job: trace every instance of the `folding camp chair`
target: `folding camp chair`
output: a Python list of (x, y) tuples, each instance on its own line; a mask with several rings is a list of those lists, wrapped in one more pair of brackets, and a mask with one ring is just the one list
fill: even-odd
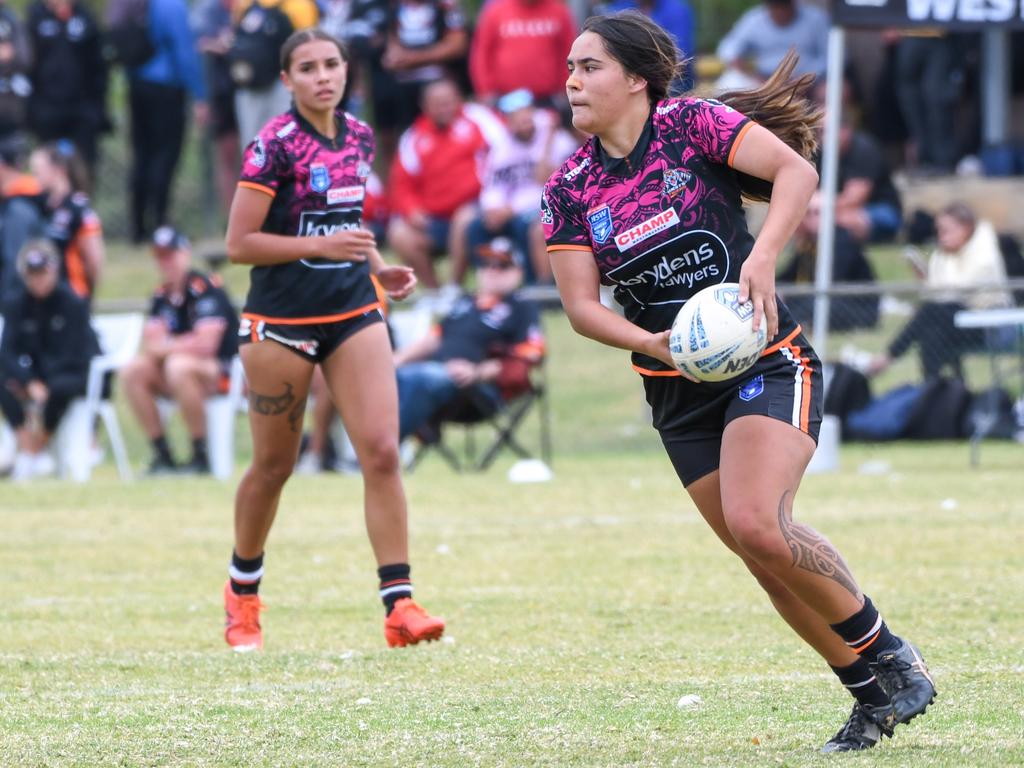
[[(475, 388), (469, 388), (460, 393), (455, 400), (440, 410), (416, 435), (419, 445), (407, 468), (410, 472), (430, 450), (436, 451), (455, 471), (483, 471), (489, 468), (505, 449), (526, 460), (536, 455), (524, 446), (518, 433), (532, 411), (538, 411), (539, 443), (537, 453), (546, 464), (550, 464), (552, 456), (549, 409), (545, 366), (543, 362), (531, 366), (520, 359), (506, 358), (503, 362), (503, 373), (499, 380), (503, 400), (498, 404)], [(464, 433), (461, 449), (454, 448), (444, 435), (450, 426), (458, 428)]]

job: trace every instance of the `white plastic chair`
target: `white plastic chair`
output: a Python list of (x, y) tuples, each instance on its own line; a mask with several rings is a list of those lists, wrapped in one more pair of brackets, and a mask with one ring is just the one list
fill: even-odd
[(61, 476), (76, 482), (85, 482), (91, 477), (93, 427), (98, 414), (107, 433), (121, 480), (131, 480), (132, 474), (115, 407), (112, 401), (101, 399), (105, 375), (117, 370), (130, 361), (138, 351), (144, 324), (144, 316), (139, 313), (118, 313), (93, 316), (92, 324), (98, 338), (101, 353), (91, 360), (85, 397), (74, 399), (54, 435), (53, 446)]
[[(229, 479), (234, 472), (235, 454), (235, 418), (241, 404), (245, 381), (244, 372), (240, 357), (236, 355), (232, 360), (230, 366), (227, 392), (207, 398), (205, 402), (205, 410), (207, 430), (207, 447), (210, 464), (211, 474), (221, 480)], [(158, 402), (158, 408), (162, 419), (165, 423), (178, 406), (175, 402), (162, 397)]]

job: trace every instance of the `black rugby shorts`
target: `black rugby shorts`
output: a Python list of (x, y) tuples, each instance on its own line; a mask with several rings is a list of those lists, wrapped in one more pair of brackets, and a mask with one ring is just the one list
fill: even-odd
[(775, 349), (761, 358), (753, 368), (730, 382), (695, 384), (681, 377), (644, 377), (647, 399), (652, 408), (654, 426), (658, 431), (671, 461), (683, 485), (687, 486), (719, 468), (722, 437), (725, 427), (734, 419), (749, 415), (762, 415), (786, 422), (809, 435), (817, 442), (823, 411), (823, 390), (820, 360), (802, 334), (798, 334), (776, 345)]
[(269, 340), (274, 341), (313, 363), (320, 363), (328, 357), (348, 338), (363, 328), (383, 320), (380, 310), (375, 307), (343, 319), (324, 322), (310, 322), (306, 318), (284, 323), (281, 318), (269, 318), (243, 313), (239, 329), (239, 345)]

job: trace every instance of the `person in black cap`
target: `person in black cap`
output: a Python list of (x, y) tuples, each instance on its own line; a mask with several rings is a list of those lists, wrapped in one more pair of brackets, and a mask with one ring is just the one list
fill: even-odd
[(26, 288), (24, 293), (4, 309), (5, 324), (0, 349), (0, 409), (17, 434), (18, 452), (11, 477), (21, 480), (54, 473), (55, 464), (47, 449), (50, 438), (73, 399), (85, 394), (90, 360), (100, 349), (89, 319), (88, 304), (60, 282), (60, 258), (53, 244), (43, 238), (28, 241), (18, 255), (17, 266)]
[(516, 293), (524, 278), (523, 257), (507, 238), (496, 238), (479, 247), (475, 254), (477, 290), (475, 294), (462, 294), (439, 324), (425, 337), (396, 351), (395, 358), (399, 395), (400, 435), (402, 439), (414, 434), (440, 410), (464, 391), (473, 388), (477, 400), (496, 410), (502, 402), (501, 383), (512, 367), (535, 365), (544, 355), (544, 342), (537, 305)]
[[(191, 248), (187, 238), (169, 225), (154, 231), (152, 247), (162, 282), (153, 295), (140, 355), (122, 369), (121, 378), (126, 396), (153, 447), (154, 456), (149, 468), (150, 475), (177, 472), (204, 474), (210, 472), (206, 444), (205, 398), (226, 388), (231, 358), (237, 353), (238, 317), (218, 278), (190, 268)], [(177, 401), (192, 441), (193, 452), (190, 463), (179, 466), (173, 457), (167, 442), (156, 402), (161, 395)]]

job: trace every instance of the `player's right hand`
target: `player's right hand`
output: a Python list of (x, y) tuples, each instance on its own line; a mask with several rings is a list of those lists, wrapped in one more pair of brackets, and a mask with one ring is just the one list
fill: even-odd
[(678, 371), (680, 375), (692, 382), (699, 383), (696, 379), (679, 369), (673, 361), (669, 347), (669, 340), (671, 333), (671, 329), (658, 333), (654, 333), (650, 334), (648, 348), (640, 351), (663, 362), (674, 370)]
[(376, 248), (375, 236), (369, 230), (361, 229), (337, 231), (323, 237), (318, 245), (322, 257), (336, 261), (366, 261), (366, 250)]

